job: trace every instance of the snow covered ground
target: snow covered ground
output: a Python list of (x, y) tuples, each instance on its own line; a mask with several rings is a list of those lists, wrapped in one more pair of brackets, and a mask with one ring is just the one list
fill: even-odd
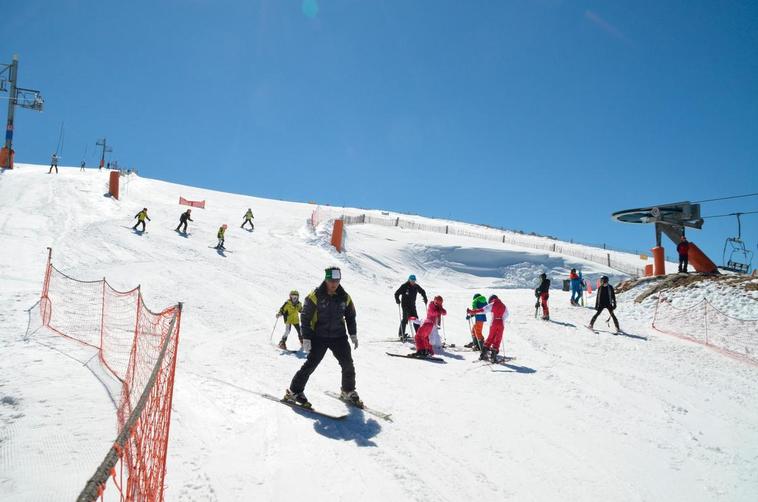
[[(584, 328), (593, 311), (568, 305), (568, 292), (551, 291), (551, 323), (534, 319), (534, 277), (544, 269), (557, 285), (571, 267), (580, 267), (589, 277), (617, 273), (598, 265), (556, 255), (464, 237), (366, 225), (348, 227), (346, 254), (330, 249), (324, 227), (313, 233), (304, 225), (314, 206), (203, 190), (132, 176), (122, 201), (105, 198), (107, 175), (65, 167), (58, 176), (46, 174), (47, 167), (24, 165), (0, 175), (0, 234), (6, 255), (0, 266), (0, 345), (0, 500), (64, 500), (74, 498), (105, 454), (116, 432), (112, 384), (83, 347), (40, 330), (27, 337), (28, 309), (39, 299), (47, 247), (51, 245), (56, 266), (75, 278), (107, 279), (123, 291), (141, 283), (147, 303), (153, 310), (184, 301), (168, 462), (166, 500), (401, 500), (621, 500), (754, 501), (758, 492), (758, 368), (650, 330), (650, 319), (622, 298), (618, 315), (629, 336), (597, 334)], [(317, 407), (351, 415), (343, 422), (319, 419), (259, 397), (256, 392), (282, 393), (303, 361), (302, 355), (281, 353), (273, 347), (274, 314), (293, 287), (304, 295), (321, 282), (324, 267), (335, 263), (343, 268), (343, 285), (357, 303), (360, 346), (354, 353), (358, 391), (368, 406), (391, 412), (394, 422), (386, 422), (327, 397), (322, 391), (339, 389), (339, 367), (327, 356), (305, 390)], [(413, 272), (429, 295), (443, 295), (448, 313), (444, 332), (447, 342), (462, 345), (468, 341), (465, 310), (474, 292), (497, 293), (512, 311), (505, 333), (505, 353), (517, 357), (507, 366), (480, 365), (474, 353), (444, 352), (445, 365), (386, 357), (384, 352), (409, 350), (391, 339), (396, 334), (398, 311), (391, 294)], [(207, 210), (195, 209), (188, 239), (173, 232), (182, 210), (178, 198), (207, 199)], [(140, 208), (149, 207), (148, 233), (139, 236), (127, 228)], [(221, 223), (228, 223), (227, 255), (210, 248)], [(238, 229), (248, 206), (256, 213), (254, 233)]]

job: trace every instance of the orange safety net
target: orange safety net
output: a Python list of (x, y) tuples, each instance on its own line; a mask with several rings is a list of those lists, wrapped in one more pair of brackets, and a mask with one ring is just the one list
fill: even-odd
[[(117, 414), (119, 435), (129, 426), (126, 442), (117, 448), (118, 462), (111, 472), (112, 485), (118, 490), (122, 501), (162, 501), (173, 389), (181, 310), (180, 305), (170, 307), (158, 313), (151, 312), (144, 303), (139, 287), (125, 292), (114, 290), (105, 279), (97, 281), (83, 281), (70, 277), (56, 269), (48, 259), (40, 305), (43, 326), (61, 335), (96, 348), (101, 362), (122, 385)], [(146, 388), (149, 392), (141, 410), (136, 409)], [(98, 493), (101, 497), (106, 487), (107, 477), (100, 482)]]
[(729, 315), (716, 308), (707, 298), (688, 304), (681, 300), (661, 294), (658, 299), (654, 316), (652, 327), (661, 332), (701, 344), (734, 358), (758, 365), (758, 319), (740, 319)]

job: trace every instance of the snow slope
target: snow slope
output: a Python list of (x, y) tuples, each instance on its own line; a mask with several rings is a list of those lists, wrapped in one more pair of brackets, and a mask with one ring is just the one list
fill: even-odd
[[(324, 227), (313, 233), (304, 225), (314, 206), (203, 190), (132, 176), (122, 201), (104, 197), (106, 174), (63, 167), (59, 176), (46, 174), (46, 167), (25, 165), (0, 175), (0, 230), (6, 258), (0, 264), (0, 347), (0, 500), (73, 499), (104, 455), (116, 432), (111, 383), (82, 347), (39, 330), (26, 338), (27, 310), (39, 298), (47, 246), (53, 247), (56, 267), (82, 280), (106, 277), (114, 287), (125, 290), (141, 283), (148, 304), (153, 310), (184, 301), (168, 463), (166, 500), (377, 500), (710, 500), (753, 501), (758, 489), (758, 369), (649, 330), (649, 320), (619, 312), (621, 323), (632, 336), (598, 335), (584, 328), (592, 311), (568, 306), (568, 293), (551, 292), (551, 323), (534, 319), (533, 277), (543, 269), (559, 280), (570, 268), (580, 266), (589, 276), (613, 272), (590, 263), (474, 239), (368, 225), (348, 227), (347, 252), (341, 255), (330, 249)], [(351, 415), (342, 423), (319, 419), (259, 397), (256, 392), (282, 393), (302, 361), (301, 355), (284, 354), (272, 347), (274, 314), (293, 287), (304, 295), (321, 282), (324, 267), (335, 263), (343, 268), (343, 285), (357, 304), (360, 346), (354, 353), (359, 393), (369, 406), (392, 412), (394, 422), (384, 422), (323, 395), (324, 390), (338, 390), (340, 368), (328, 356), (308, 383), (307, 394), (322, 409)], [(508, 366), (482, 366), (471, 353), (444, 352), (445, 365), (386, 357), (383, 352), (409, 349), (387, 339), (396, 335), (398, 312), (391, 293), (413, 272), (430, 295), (442, 294), (448, 313), (444, 333), (449, 344), (468, 342), (465, 308), (474, 292), (497, 293), (512, 311), (505, 333), (505, 353), (518, 357)], [(180, 197), (208, 200), (207, 210), (194, 209), (189, 239), (176, 234)], [(148, 233), (140, 236), (125, 228), (140, 208), (149, 207)], [(211, 250), (219, 224), (229, 223), (226, 256)], [(240, 231), (241, 216), (251, 206), (255, 214), (255, 232)]]

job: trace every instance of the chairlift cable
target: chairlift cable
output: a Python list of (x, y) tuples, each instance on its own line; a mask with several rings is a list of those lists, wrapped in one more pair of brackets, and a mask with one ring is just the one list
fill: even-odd
[(744, 212), (732, 212), (734, 213), (715, 215), (703, 216), (702, 219), (711, 218), (726, 217), (730, 216), (743, 215), (754, 214), (758, 213), (758, 210), (754, 211)]
[(708, 199), (696, 201), (693, 202), (695, 203), (700, 203), (718, 201), (731, 199), (742, 198), (747, 197), (758, 196), (758, 192), (754, 193), (753, 193), (741, 195), (730, 196), (719, 198)]

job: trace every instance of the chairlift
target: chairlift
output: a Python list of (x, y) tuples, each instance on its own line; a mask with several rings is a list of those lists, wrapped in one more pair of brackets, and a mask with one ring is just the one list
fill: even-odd
[[(722, 268), (732, 271), (740, 273), (748, 274), (750, 270), (752, 262), (753, 252), (747, 248), (746, 244), (741, 238), (741, 222), (740, 217), (743, 213), (733, 213), (737, 217), (738, 227), (738, 233), (737, 237), (730, 237), (726, 239), (722, 256), (724, 264)], [(727, 257), (727, 250), (728, 252), (728, 260)]]

